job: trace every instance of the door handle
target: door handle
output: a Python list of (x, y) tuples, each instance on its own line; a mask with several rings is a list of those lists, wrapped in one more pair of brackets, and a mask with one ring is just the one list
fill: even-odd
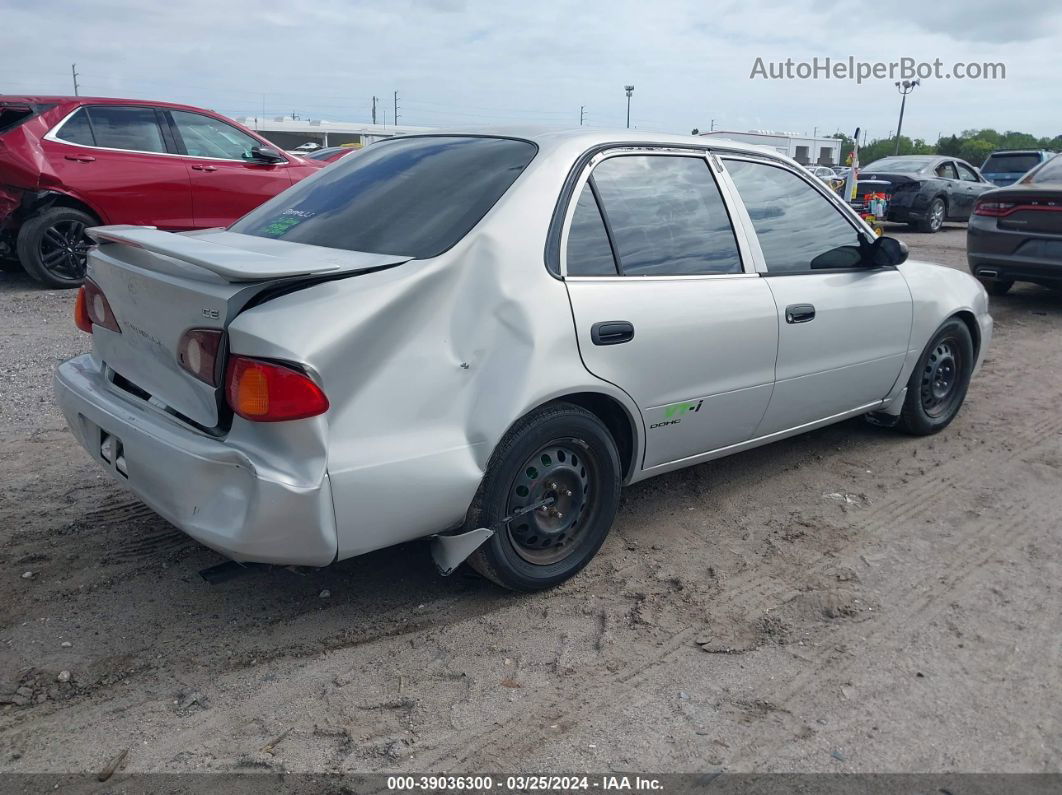
[(635, 334), (633, 324), (626, 321), (606, 321), (595, 323), (591, 329), (591, 339), (593, 344), (601, 346), (625, 343), (633, 339)]
[(786, 307), (785, 314), (786, 322), (790, 324), (804, 323), (809, 322), (815, 318), (816, 312), (815, 307), (810, 304), (794, 304)]
[(72, 161), (86, 163), (93, 162), (97, 159), (95, 157), (88, 155), (78, 154), (73, 155), (64, 155), (65, 159)]
[(194, 170), (202, 171), (207, 172), (212, 172), (217, 170), (217, 167), (210, 165), (194, 164), (190, 167)]

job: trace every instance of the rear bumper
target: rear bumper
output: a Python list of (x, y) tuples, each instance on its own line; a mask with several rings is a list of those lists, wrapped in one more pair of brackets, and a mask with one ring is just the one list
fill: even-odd
[[(236, 560), (297, 565), (324, 566), (336, 559), (337, 545), (333, 505), (328, 477), (323, 472), (318, 482), (306, 483), (274, 469), (250, 453), (184, 426), (146, 405), (139, 405), (116, 394), (109, 386), (98, 362), (89, 354), (62, 363), (53, 381), (57, 400), (75, 437), (95, 461), (161, 516), (200, 542)], [(102, 434), (109, 434), (121, 442), (127, 476), (101, 455)]]
[(999, 229), (996, 225), (995, 219), (972, 216), (968, 229), (967, 244), (967, 259), (971, 273), (977, 277), (1008, 281), (1023, 281), (1052, 286), (1062, 285), (1062, 235), (1043, 234)]

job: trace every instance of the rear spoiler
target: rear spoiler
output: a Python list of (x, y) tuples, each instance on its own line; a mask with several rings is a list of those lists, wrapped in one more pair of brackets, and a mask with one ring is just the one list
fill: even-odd
[(409, 261), (413, 257), (342, 250), (256, 237), (218, 230), (210, 230), (206, 233), (179, 234), (162, 231), (150, 226), (112, 225), (87, 229), (86, 234), (100, 245), (116, 243), (140, 249), (195, 265), (217, 275), (230, 282), (251, 282), (297, 276), (325, 276), (379, 269)]

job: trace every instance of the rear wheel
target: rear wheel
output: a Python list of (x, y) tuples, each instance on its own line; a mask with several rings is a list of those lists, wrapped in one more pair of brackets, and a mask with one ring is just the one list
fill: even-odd
[(1014, 280), (978, 279), (985, 288), (989, 295), (996, 296), (1004, 296), (1014, 285)]
[(935, 433), (948, 426), (957, 414), (965, 398), (974, 363), (974, 351), (972, 337), (966, 324), (958, 318), (951, 318), (943, 324), (924, 351), (907, 384), (907, 394), (897, 427), (911, 434), (926, 435)]
[[(616, 445), (607, 428), (595, 415), (573, 404), (555, 403), (537, 410), (518, 422), (498, 446), (488, 466), (487, 473), (469, 513), (466, 528), (490, 527), (495, 534), (469, 558), (469, 564), (484, 576), (505, 588), (529, 592), (555, 586), (580, 571), (600, 548), (612, 524), (619, 503), (620, 465)], [(501, 520), (544, 502), (506, 522)]]
[(943, 198), (937, 197), (932, 200), (929, 205), (926, 212), (925, 218), (918, 223), (918, 229), (923, 232), (931, 233), (935, 233), (939, 231), (943, 225), (946, 213), (946, 206)]
[(97, 220), (84, 211), (67, 207), (53, 207), (24, 222), (19, 232), (17, 243), (17, 250), (20, 262), (28, 274), (41, 283), (54, 288), (67, 288), (79, 286), (85, 277), (86, 253), (91, 242), (84, 234), (85, 228), (98, 224)]

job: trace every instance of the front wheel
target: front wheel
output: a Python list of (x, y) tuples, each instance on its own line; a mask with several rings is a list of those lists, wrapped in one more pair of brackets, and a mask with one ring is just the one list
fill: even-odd
[(929, 435), (944, 429), (955, 417), (964, 401), (974, 365), (974, 349), (971, 334), (965, 323), (957, 318), (951, 318), (942, 325), (925, 349), (908, 381), (906, 397), (897, 427), (913, 435)]
[(489, 527), (495, 534), (468, 559), (471, 566), (491, 581), (512, 590), (533, 591), (548, 588), (567, 580), (584, 567), (601, 546), (612, 525), (618, 507), (621, 469), (616, 444), (607, 428), (595, 415), (573, 404), (555, 403), (538, 409), (519, 421), (499, 444), (488, 465), (487, 472), (469, 512), (465, 528)]

